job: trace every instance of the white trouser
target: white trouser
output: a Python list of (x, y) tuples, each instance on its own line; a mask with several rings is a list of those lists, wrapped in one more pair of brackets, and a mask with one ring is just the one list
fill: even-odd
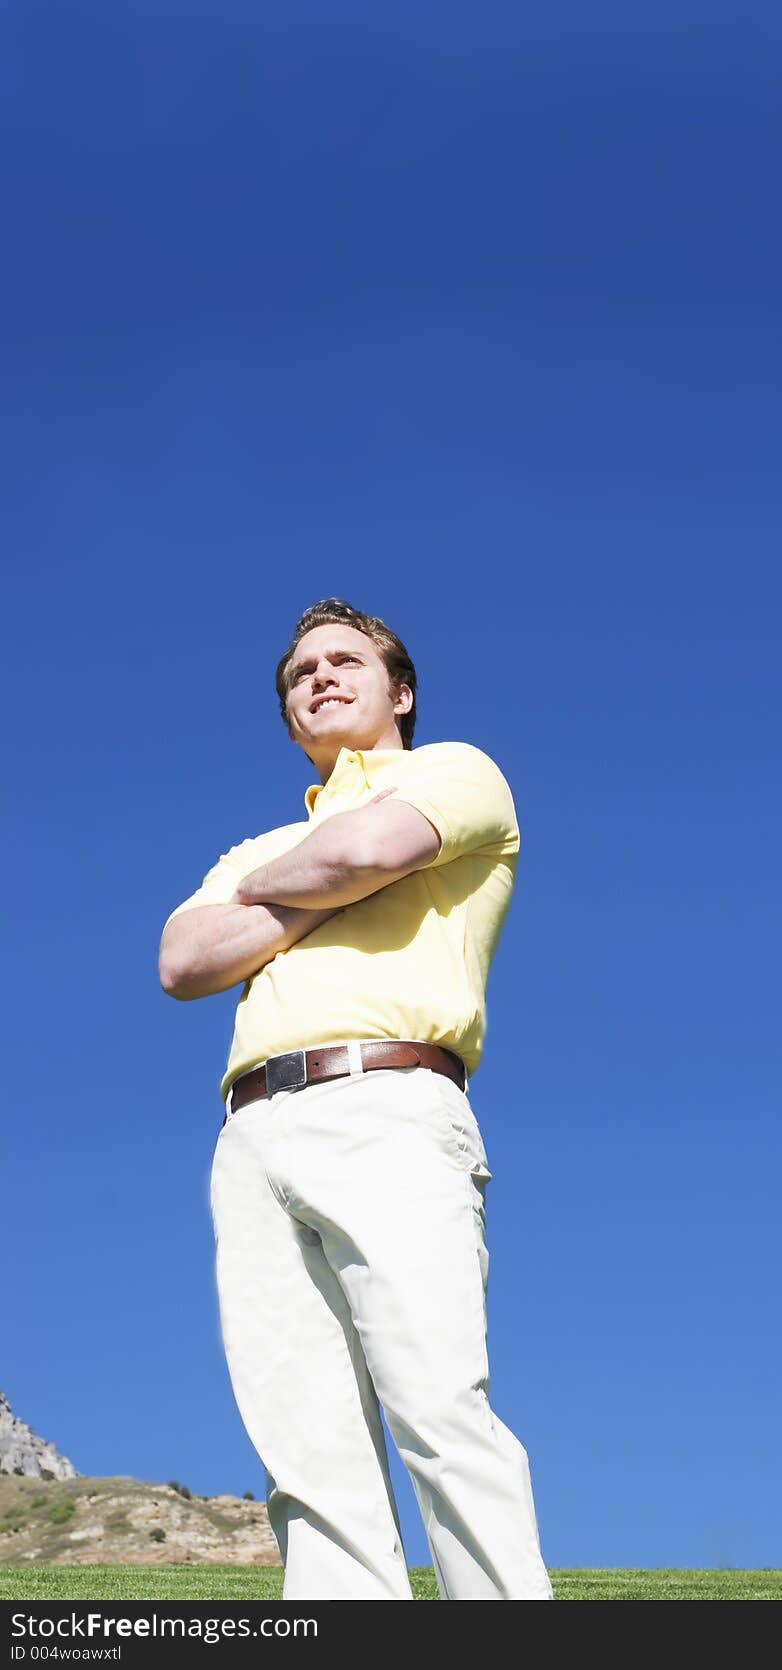
[(526, 1451), (489, 1407), (485, 1300), (488, 1260), (484, 1237), (487, 1157), (467, 1095), (441, 1074), (415, 1066), (334, 1079), (258, 1099), (230, 1115), (219, 1136), (211, 1176), (222, 1332), (232, 1384), (242, 1420), (269, 1473), (268, 1511), (286, 1570), (284, 1599), (411, 1599), (411, 1595), (377, 1401), (412, 1479), (430, 1546), (441, 1599), (551, 1599), (553, 1593), (540, 1552)]

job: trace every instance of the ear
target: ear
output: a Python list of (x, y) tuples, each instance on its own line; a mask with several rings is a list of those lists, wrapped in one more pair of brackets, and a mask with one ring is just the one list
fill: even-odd
[(413, 693), (409, 686), (402, 684), (397, 691), (394, 701), (394, 712), (397, 714), (405, 714), (411, 711), (413, 704)]

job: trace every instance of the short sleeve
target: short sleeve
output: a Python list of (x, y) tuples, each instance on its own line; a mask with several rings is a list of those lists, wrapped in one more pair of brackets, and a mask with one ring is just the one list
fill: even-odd
[(469, 744), (442, 744), (425, 746), (407, 755), (408, 764), (397, 785), (395, 797), (417, 808), (438, 831), (442, 845), (429, 867), (441, 865), (461, 856), (478, 851), (509, 857), (518, 853), (520, 842), (518, 823), (509, 785), (493, 760), (481, 750)]
[(191, 909), (210, 904), (229, 903), (235, 893), (240, 881), (253, 867), (251, 859), (256, 842), (251, 838), (233, 847), (219, 858), (206, 874), (199, 888), (168, 916), (165, 926), (177, 916)]
[(309, 825), (303, 822), (285, 825), (256, 837), (249, 837), (223, 854), (207, 873), (198, 889), (171, 912), (164, 926), (180, 914), (203, 905), (230, 903), (241, 880), (262, 864), (270, 861), (295, 845), (308, 833)]

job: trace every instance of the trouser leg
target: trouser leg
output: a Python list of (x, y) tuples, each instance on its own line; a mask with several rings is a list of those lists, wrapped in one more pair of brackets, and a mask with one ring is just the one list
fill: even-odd
[(488, 1258), (485, 1245), (483, 1192), (488, 1173), (481, 1139), (467, 1098), (439, 1074), (415, 1070), (370, 1073), (338, 1086), (315, 1086), (300, 1095), (295, 1111), (292, 1208), (321, 1236), (324, 1252), (344, 1292), (390, 1431), (411, 1476), (421, 1508), (442, 1597), (454, 1599), (551, 1599), (551, 1585), (541, 1556), (526, 1451), (489, 1407), (485, 1304)]
[(222, 1128), (212, 1169), (212, 1206), (217, 1248), (217, 1279), (223, 1337), (232, 1385), (246, 1429), (273, 1480), (267, 1505), (285, 1568), (285, 1599), (411, 1599), (377, 1400), (343, 1287), (325, 1259), (319, 1234), (290, 1214), (279, 1187), (268, 1180), (286, 1136), (285, 1123), (275, 1119), (285, 1094), (241, 1110)]

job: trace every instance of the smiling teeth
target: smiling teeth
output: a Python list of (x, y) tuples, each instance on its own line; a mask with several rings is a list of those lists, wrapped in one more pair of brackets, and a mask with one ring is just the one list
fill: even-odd
[(344, 699), (335, 698), (333, 699), (329, 699), (323, 702), (318, 705), (318, 711), (326, 707), (337, 705), (345, 705)]

